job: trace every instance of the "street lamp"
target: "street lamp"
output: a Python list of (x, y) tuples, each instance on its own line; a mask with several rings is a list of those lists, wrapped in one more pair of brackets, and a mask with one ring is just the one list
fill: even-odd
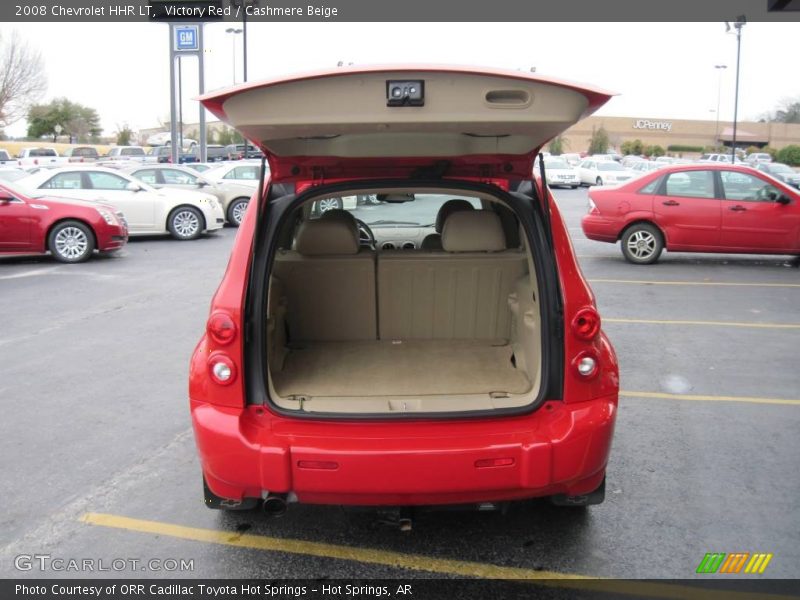
[(233, 74), (233, 84), (236, 85), (236, 64), (235, 55), (236, 57), (235, 47), (236, 35), (242, 33), (243, 30), (240, 28), (227, 28), (225, 31), (226, 33), (233, 34), (232, 38), (232, 52)]
[[(735, 100), (732, 145), (732, 164), (735, 164), (736, 152), (736, 138), (737, 130), (738, 108), (739, 74), (740, 66), (741, 32), (742, 28), (746, 23), (746, 19), (744, 15), (739, 15), (736, 19), (733, 26), (736, 30), (737, 44), (736, 81), (735, 86)], [(731, 27), (729, 23), (725, 21), (726, 29), (726, 33), (731, 33)]]
[(721, 88), (721, 79), (723, 70), (727, 69), (727, 65), (722, 64), (714, 65), (714, 67), (718, 72), (718, 99), (716, 113), (716, 119), (715, 136), (714, 143), (716, 147), (719, 143), (719, 118), (720, 110)]

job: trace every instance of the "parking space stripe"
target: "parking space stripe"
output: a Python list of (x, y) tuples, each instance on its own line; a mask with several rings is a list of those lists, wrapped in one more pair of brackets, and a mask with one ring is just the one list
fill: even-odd
[(601, 320), (606, 323), (621, 323), (644, 324), (671, 325), (721, 326), (726, 327), (756, 328), (773, 329), (800, 329), (800, 324), (761, 323), (749, 322), (706, 321), (700, 320), (671, 320), (649, 319), (608, 318), (607, 318)]
[(732, 591), (720, 591), (681, 585), (605, 579), (581, 575), (448, 559), (389, 551), (291, 539), (280, 538), (183, 526), (169, 523), (131, 518), (117, 515), (98, 513), (86, 513), (79, 519), (86, 524), (193, 541), (259, 550), (351, 561), (460, 577), (529, 581), (541, 586), (610, 593), (668, 600), (700, 599), (723, 600), (789, 600), (790, 596)]
[(687, 286), (709, 286), (732, 287), (766, 287), (789, 288), (800, 288), (800, 284), (786, 283), (758, 282), (725, 282), (703, 281), (681, 281), (659, 280), (637, 280), (615, 279), (600, 279), (595, 278), (587, 280), (591, 283), (606, 283), (621, 284), (644, 285), (664, 285)]
[(660, 392), (630, 391), (619, 390), (619, 397), (636, 398), (645, 398), (664, 399), (709, 402), (730, 402), (800, 406), (800, 400), (796, 399), (769, 398), (759, 397), (735, 396), (698, 395), (684, 394), (675, 394)]

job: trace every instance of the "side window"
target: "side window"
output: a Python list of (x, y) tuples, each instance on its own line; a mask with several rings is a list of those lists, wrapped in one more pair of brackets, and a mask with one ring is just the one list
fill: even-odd
[(715, 198), (713, 171), (684, 171), (671, 173), (666, 176), (665, 195), (670, 196), (705, 198)]
[(732, 200), (762, 202), (770, 202), (775, 200), (782, 194), (776, 187), (757, 177), (749, 174), (732, 171), (721, 171), (720, 174), (725, 199)]
[(67, 173), (61, 173), (51, 178), (40, 187), (46, 189), (82, 189), (82, 180), (80, 172), (69, 172)]
[(124, 190), (128, 183), (126, 179), (113, 174), (101, 172), (88, 172), (87, 174), (93, 189), (113, 190)]
[(225, 179), (258, 180), (258, 167), (236, 167), (228, 173), (224, 178)]
[(662, 179), (661, 177), (657, 177), (652, 181), (648, 184), (639, 190), (638, 189), (638, 193), (643, 194), (651, 194), (649, 195), (655, 194), (659, 187), (661, 183)]
[(173, 169), (162, 169), (162, 175), (165, 184), (182, 185), (191, 185), (197, 183), (197, 177), (187, 173)]
[(145, 170), (140, 170), (133, 173), (133, 176), (145, 183), (152, 185), (158, 184), (158, 179), (157, 174), (155, 169), (143, 169)]

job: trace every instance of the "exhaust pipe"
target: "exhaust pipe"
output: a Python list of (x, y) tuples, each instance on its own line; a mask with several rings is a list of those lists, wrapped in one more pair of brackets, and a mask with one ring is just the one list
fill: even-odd
[(270, 495), (263, 500), (262, 509), (265, 514), (270, 517), (278, 517), (283, 516), (286, 512), (288, 507), (287, 504), (286, 495)]

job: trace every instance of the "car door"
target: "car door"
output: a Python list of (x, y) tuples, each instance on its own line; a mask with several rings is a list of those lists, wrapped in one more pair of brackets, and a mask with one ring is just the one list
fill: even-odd
[(126, 188), (131, 181), (113, 173), (109, 173), (101, 171), (86, 171), (89, 187), (96, 192), (95, 199), (109, 203), (123, 212), (128, 223), (130, 231), (135, 233), (153, 231), (155, 226), (155, 212), (154, 193), (146, 191), (133, 191)]
[(580, 164), (579, 171), (580, 180), (582, 184), (594, 183), (594, 161), (585, 161)]
[(770, 182), (754, 174), (724, 170), (719, 172), (724, 197), (722, 201), (722, 244), (731, 250), (744, 251), (780, 251), (797, 252), (800, 235), (800, 209), (797, 196), (786, 194), (790, 199), (788, 205), (777, 201), (785, 193)]
[(0, 251), (19, 250), (29, 248), (31, 244), (31, 225), (32, 219), (31, 208), (24, 202), (0, 186)]
[(668, 248), (672, 250), (712, 250), (718, 247), (720, 243), (721, 211), (720, 201), (716, 192), (714, 172), (710, 170), (682, 170), (669, 172), (664, 176), (657, 192), (653, 199), (653, 209), (657, 223), (666, 233)]
[(53, 195), (61, 197), (89, 200), (93, 198), (87, 194), (82, 171), (69, 171), (59, 173), (50, 178), (40, 185), (38, 189), (47, 190), (51, 190)]

